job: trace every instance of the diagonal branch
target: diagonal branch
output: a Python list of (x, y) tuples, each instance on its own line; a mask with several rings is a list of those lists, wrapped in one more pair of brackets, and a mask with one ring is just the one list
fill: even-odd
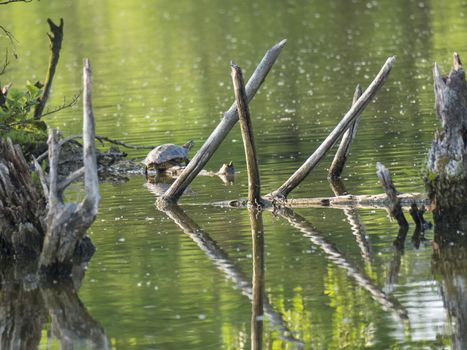
[(275, 191), (269, 195), (276, 200), (281, 201), (285, 200), (292, 190), (296, 188), (316, 166), (341, 135), (346, 131), (351, 123), (358, 118), (358, 117), (384, 83), (391, 70), (391, 69), (396, 57), (389, 57), (373, 81), (356, 102), (345, 115), (335, 128), (317, 149), (289, 179)]

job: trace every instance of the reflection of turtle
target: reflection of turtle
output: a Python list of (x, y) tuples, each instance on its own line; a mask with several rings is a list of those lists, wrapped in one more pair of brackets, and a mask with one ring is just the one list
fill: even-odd
[(188, 142), (181, 146), (173, 144), (164, 144), (157, 147), (152, 150), (147, 156), (143, 162), (145, 166), (145, 173), (147, 176), (148, 168), (154, 168), (158, 171), (162, 172), (174, 166), (180, 165), (184, 162), (188, 165), (188, 152), (194, 143), (191, 139)]

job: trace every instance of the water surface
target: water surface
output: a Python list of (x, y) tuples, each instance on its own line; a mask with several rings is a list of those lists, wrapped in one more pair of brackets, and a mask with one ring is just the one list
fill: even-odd
[[(381, 193), (375, 173), (375, 162), (383, 162), (392, 172), (398, 191), (424, 191), (420, 175), (433, 134), (438, 126), (433, 109), (431, 66), (436, 60), (446, 73), (453, 50), (466, 57), (461, 44), (467, 33), (465, 22), (466, 1), (405, 1), (225, 1), (46, 1), (2, 6), (0, 22), (16, 35), (18, 56), (0, 81), (13, 81), (18, 88), (28, 80), (43, 79), (47, 63), (46, 17), (65, 20), (65, 38), (50, 105), (58, 104), (81, 89), (81, 66), (84, 56), (91, 60), (94, 77), (94, 105), (97, 133), (133, 144), (183, 143), (192, 138), (196, 143), (191, 156), (198, 150), (233, 101), (229, 62), (235, 61), (248, 77), (267, 49), (286, 37), (288, 43), (259, 93), (250, 105), (259, 157), (263, 194), (276, 189), (310, 155), (348, 110), (356, 84), (366, 87), (389, 55), (398, 57), (387, 83), (364, 112), (343, 179), (347, 191), (354, 194)], [(89, 314), (100, 324), (114, 349), (249, 349), (261, 334), (263, 349), (386, 349), (390, 348), (437, 349), (461, 348), (452, 302), (457, 280), (465, 281), (465, 271), (447, 272), (438, 266), (431, 244), (432, 231), (426, 233), (427, 240), (416, 245), (411, 239), (411, 227), (402, 251), (392, 246), (399, 229), (383, 209), (298, 209), (293, 213), (261, 213), (264, 231), (264, 325), (252, 341), (252, 305), (253, 251), (250, 216), (247, 210), (211, 207), (208, 202), (246, 197), (246, 171), (239, 127), (235, 127), (206, 167), (216, 171), (224, 162), (233, 161), (238, 171), (235, 184), (226, 186), (218, 177), (198, 177), (181, 200), (181, 212), (165, 213), (156, 209), (154, 195), (146, 188), (144, 176), (134, 176), (122, 184), (102, 183), (99, 215), (89, 234), (97, 248), (78, 293)], [(291, 197), (320, 197), (334, 194), (325, 177), (333, 155), (328, 155)], [(79, 106), (48, 117), (46, 121), (67, 135), (81, 132), (81, 110)], [(57, 347), (60, 339), (42, 337), (41, 348)], [(144, 157), (145, 151), (127, 150), (130, 158)], [(349, 218), (360, 221), (356, 231), (349, 222)], [(68, 194), (71, 200), (80, 196), (79, 191)], [(182, 218), (185, 226), (176, 224), (174, 218)], [(83, 340), (82, 348), (92, 347)]]

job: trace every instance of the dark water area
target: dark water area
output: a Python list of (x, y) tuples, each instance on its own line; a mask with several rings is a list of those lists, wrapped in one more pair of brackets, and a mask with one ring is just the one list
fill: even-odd
[[(35, 324), (39, 349), (75, 348), (156, 349), (466, 349), (466, 254), (461, 250), (439, 252), (433, 244), (433, 231), (428, 230), (421, 241), (412, 236), (415, 227), (412, 223), (402, 250), (393, 246), (399, 228), (383, 208), (350, 209), (309, 208), (292, 211), (252, 213), (245, 209), (212, 207), (210, 202), (247, 197), (247, 178), (240, 129), (236, 125), (205, 168), (214, 172), (224, 163), (233, 161), (238, 172), (233, 184), (224, 184), (219, 177), (199, 176), (180, 200), (180, 208), (163, 212), (155, 206), (156, 197), (142, 175), (132, 175), (126, 183), (102, 183), (99, 215), (88, 233), (97, 249), (79, 287), (33, 292), (2, 286), (0, 313), (23, 312), (26, 318), (40, 313), (42, 321)], [(373, 194), (382, 192), (375, 173), (378, 160), (389, 168), (399, 192), (424, 192), (422, 173), (428, 148), (438, 125), (433, 107), (432, 66), (436, 61), (445, 73), (451, 67), (452, 51), (467, 57), (465, 49), (467, 1), (452, 1), (253, 1), (65, 1), (44, 0), (0, 6), (0, 24), (15, 34), (18, 57), (0, 78), (2, 84), (12, 81), (18, 89), (30, 81), (43, 80), (48, 61), (47, 18), (65, 19), (64, 43), (49, 105), (58, 105), (80, 91), (82, 58), (89, 58), (93, 68), (93, 102), (97, 133), (135, 145), (195, 142), (190, 158), (197, 152), (233, 101), (229, 61), (236, 61), (248, 78), (268, 48), (285, 38), (287, 44), (250, 107), (259, 160), (263, 193), (274, 191), (305, 161), (349, 109), (356, 84), (366, 87), (389, 56), (396, 55), (396, 64), (383, 88), (365, 110), (342, 180), (349, 194)], [(333, 154), (329, 154), (290, 197), (318, 197), (334, 195), (326, 177)], [(45, 122), (67, 135), (81, 133), (82, 109), (80, 105), (45, 118)], [(65, 314), (76, 315), (77, 323), (70, 322), (70, 331), (60, 333), (52, 325)], [(66, 195), (71, 201), (83, 196), (78, 183)], [(145, 150), (125, 150), (131, 158), (144, 158)], [(0, 48), (9, 46), (6, 38), (0, 37)], [(42, 299), (37, 309), (30, 300)]]

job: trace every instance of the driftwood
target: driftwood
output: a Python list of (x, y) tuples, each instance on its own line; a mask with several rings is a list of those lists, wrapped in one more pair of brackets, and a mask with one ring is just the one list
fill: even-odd
[(232, 63), (232, 72), (231, 72), (237, 109), (238, 112), (247, 166), (248, 180), (248, 201), (250, 206), (261, 206), (261, 197), (260, 178), (255, 146), (248, 104), (243, 79), (242, 71), (238, 66)]
[[(238, 116), (236, 107), (236, 103), (233, 103), (229, 110), (225, 112), (221, 121), (190, 162), (182, 173), (172, 185), (166, 193), (160, 198), (161, 202), (174, 203), (181, 197), (185, 190), (209, 160), (238, 120)], [(249, 80), (246, 86), (246, 95), (249, 103), (251, 101), (262, 84), (270, 70), (276, 61), (282, 49), (286, 43), (285, 39), (268, 50), (263, 58), (256, 68)]]
[[(358, 117), (352, 122), (350, 124), (347, 130), (343, 135), (337, 151), (336, 152), (332, 163), (328, 173), (328, 179), (335, 179), (339, 178), (343, 170), (348, 157), (349, 157), (350, 149), (352, 143), (356, 135), (357, 130), (360, 116), (356, 116)], [(362, 95), (362, 91), (359, 85), (357, 85), (353, 98), (352, 105), (354, 105), (360, 97)]]
[[(44, 191), (48, 196), (47, 230), (40, 259), (40, 268), (69, 272), (73, 262), (73, 256), (80, 241), (84, 238), (86, 231), (93, 222), (96, 216), (99, 201), (98, 180), (96, 158), (94, 120), (91, 101), (91, 74), (89, 62), (85, 59), (83, 70), (83, 83), (84, 87), (83, 100), (83, 148), (84, 170), (78, 170), (79, 174), (84, 171), (85, 187), (85, 197), (81, 203), (63, 203), (63, 192), (70, 181), (60, 183), (58, 177), (58, 161), (60, 149), (56, 130), (49, 130), (49, 165), (50, 169), (48, 183), (45, 180), (40, 168), (36, 162), (36, 168), (42, 179)], [(73, 178), (79, 177), (77, 173), (69, 175)]]
[(322, 159), (326, 153), (349, 127), (352, 122), (357, 119), (360, 114), (376, 93), (382, 86), (390, 72), (396, 57), (389, 57), (377, 75), (372, 82), (356, 102), (345, 115), (335, 128), (315, 151), (290, 178), (286, 181), (276, 190), (269, 195), (269, 196), (277, 201), (284, 201), (292, 190), (298, 186)]
[(47, 19), (51, 32), (47, 34), (49, 38), (50, 42), (50, 47), (51, 51), (47, 73), (44, 84), (44, 89), (42, 95), (39, 99), (38, 103), (34, 111), (34, 119), (40, 119), (50, 94), (51, 89), (53, 80), (58, 62), (63, 38), (63, 27), (64, 23), (63, 19), (60, 19), (60, 24), (56, 25), (51, 19)]

